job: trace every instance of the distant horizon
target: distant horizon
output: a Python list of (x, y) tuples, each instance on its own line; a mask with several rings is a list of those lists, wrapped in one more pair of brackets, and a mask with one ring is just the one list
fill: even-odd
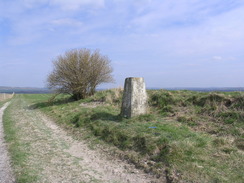
[[(212, 87), (206, 88), (198, 87), (200, 88), (192, 87), (179, 87), (169, 88), (163, 87), (165, 88), (151, 87), (147, 87), (146, 90), (161, 90), (176, 91), (185, 90), (199, 92), (244, 92), (244, 87)], [(1, 87), (0, 85), (0, 93), (7, 93), (26, 94), (47, 94), (55, 92), (55, 90), (51, 90), (47, 88), (29, 87)], [(97, 91), (100, 91), (112, 89), (114, 88), (97, 88)]]
[[(209, 87), (191, 87), (185, 86), (187, 87), (176, 87), (178, 86), (174, 87), (150, 87), (150, 86), (148, 87), (146, 86), (147, 89), (165, 89), (163, 88), (168, 89), (186, 89), (184, 88), (192, 89), (196, 88), (197, 89), (208, 89), (223, 88), (244, 88), (244, 86), (238, 87), (240, 86), (231, 86), (217, 87), (213, 86)], [(21, 88), (19, 89), (23, 88), (38, 89), (49, 89), (46, 87), (37, 87), (33, 86), (35, 87), (29, 86), (1, 86), (0, 84), (0, 88)], [(97, 87), (97, 89), (113, 89), (112, 87), (110, 88), (101, 87)], [(114, 88), (118, 88), (120, 87), (116, 87)]]

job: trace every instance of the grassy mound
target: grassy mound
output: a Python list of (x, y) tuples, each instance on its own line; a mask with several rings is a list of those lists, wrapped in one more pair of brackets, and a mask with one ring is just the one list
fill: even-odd
[(244, 97), (243, 93), (238, 92), (226, 93), (203, 93), (188, 91), (177, 91), (155, 90), (148, 91), (150, 113), (129, 119), (121, 118), (120, 111), (122, 96), (122, 89), (109, 90), (97, 92), (94, 96), (80, 101), (72, 101), (66, 96), (60, 96), (53, 101), (48, 101), (49, 95), (25, 95), (26, 99), (33, 103), (32, 108), (38, 108), (56, 119), (56, 121), (67, 126), (67, 128), (74, 129), (85, 128), (100, 139), (125, 151), (127, 158), (138, 166), (149, 172), (153, 172), (160, 176), (167, 176), (168, 180), (175, 182), (242, 182), (243, 178), (243, 132), (244, 126), (243, 121), (243, 101)]

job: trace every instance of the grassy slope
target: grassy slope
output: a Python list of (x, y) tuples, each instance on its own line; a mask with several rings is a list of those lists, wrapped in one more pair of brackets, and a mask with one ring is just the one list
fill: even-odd
[(244, 116), (243, 112), (244, 100), (243, 93), (238, 92), (228, 93), (202, 93), (186, 91), (149, 91), (149, 100), (150, 110), (149, 114), (140, 116), (130, 119), (124, 119), (119, 116), (121, 99), (121, 91), (117, 90), (99, 92), (91, 98), (74, 102), (69, 100), (66, 96), (61, 96), (52, 102), (47, 102), (51, 95), (23, 95), (26, 99), (33, 103), (33, 108), (38, 108), (52, 117), (59, 123), (73, 130), (81, 128), (87, 129), (94, 135), (108, 143), (116, 146), (128, 153), (126, 155), (131, 161), (147, 171), (152, 171), (159, 175), (166, 174), (168, 178), (176, 182), (182, 181), (197, 182), (243, 182), (243, 172), (244, 168), (243, 153), (243, 126)]

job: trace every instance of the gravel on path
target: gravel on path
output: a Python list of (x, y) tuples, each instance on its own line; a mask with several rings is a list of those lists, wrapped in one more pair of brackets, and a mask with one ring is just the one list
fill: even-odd
[(10, 164), (10, 160), (9, 158), (6, 144), (4, 140), (4, 134), (3, 123), (3, 119), (2, 119), (4, 111), (10, 103), (11, 102), (6, 102), (2, 108), (0, 108), (0, 183), (11, 183), (15, 182), (15, 181), (12, 170)]

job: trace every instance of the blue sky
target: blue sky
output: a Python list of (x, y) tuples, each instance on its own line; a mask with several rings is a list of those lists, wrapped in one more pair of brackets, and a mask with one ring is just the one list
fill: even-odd
[(79, 48), (99, 49), (102, 54), (106, 55), (111, 59), (114, 70), (113, 74), (116, 83), (99, 86), (104, 88), (119, 87), (123, 86), (125, 77), (144, 77), (147, 87), (244, 87), (244, 0), (133, 0), (0, 0), (0, 86), (19, 86), (44, 87), (47, 75), (52, 71), (52, 61), (59, 55), (70, 49)]

